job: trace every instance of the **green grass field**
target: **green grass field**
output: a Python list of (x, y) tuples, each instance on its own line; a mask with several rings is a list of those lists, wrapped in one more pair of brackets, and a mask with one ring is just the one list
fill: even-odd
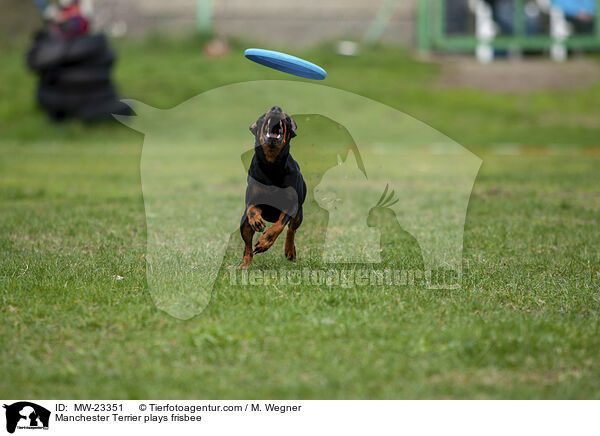
[[(140, 159), (143, 136), (115, 122), (92, 127), (74, 123), (59, 125), (49, 123), (33, 102), (35, 78), (24, 70), (22, 52), (17, 47), (0, 49), (0, 313), (0, 396), (6, 398), (292, 398), (321, 399), (388, 398), (600, 398), (600, 231), (598, 227), (600, 204), (600, 83), (589, 89), (500, 95), (469, 89), (450, 89), (437, 84), (441, 73), (438, 65), (416, 61), (400, 49), (384, 47), (356, 58), (339, 57), (325, 46), (298, 53), (328, 69), (327, 84), (378, 100), (422, 120), (478, 154), (484, 160), (469, 205), (465, 228), (463, 289), (432, 292), (415, 286), (342, 288), (254, 286), (239, 290), (220, 279), (203, 314), (185, 322), (171, 317), (155, 308), (147, 289), (145, 256), (146, 226), (140, 179)], [(172, 40), (150, 37), (144, 40), (117, 44), (121, 58), (115, 73), (123, 94), (165, 109), (216, 86), (249, 80), (286, 78), (282, 75), (241, 59), (239, 45), (224, 59), (210, 60), (201, 56), (201, 45), (192, 39)], [(278, 240), (275, 255), (256, 260), (263, 265), (272, 258), (275, 268), (285, 265)], [(524, 144), (519, 154), (500, 154), (498, 144)], [(230, 252), (225, 262), (238, 261), (242, 253)]]

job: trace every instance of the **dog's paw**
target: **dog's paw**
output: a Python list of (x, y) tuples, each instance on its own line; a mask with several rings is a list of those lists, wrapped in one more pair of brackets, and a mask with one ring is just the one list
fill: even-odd
[(250, 256), (244, 256), (244, 257), (241, 264), (238, 266), (238, 270), (244, 269), (248, 269), (250, 264), (252, 260), (252, 257)]
[(267, 232), (257, 241), (254, 247), (254, 254), (262, 253), (266, 251), (272, 246), (275, 241), (275, 239), (272, 234)]
[(295, 245), (292, 245), (290, 248), (286, 243), (285, 250), (284, 248), (285, 255), (288, 260), (293, 261), (296, 259), (296, 252)]
[(266, 225), (261, 215), (260, 214), (256, 214), (256, 215), (249, 217), (248, 221), (252, 229), (256, 232), (261, 232), (265, 230)]

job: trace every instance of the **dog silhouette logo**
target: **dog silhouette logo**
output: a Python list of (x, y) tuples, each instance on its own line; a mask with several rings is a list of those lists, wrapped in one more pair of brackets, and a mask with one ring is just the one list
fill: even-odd
[(14, 433), (16, 429), (48, 429), (51, 412), (45, 408), (34, 403), (22, 401), (23, 402), (17, 402), (10, 405), (2, 405), (6, 410), (6, 429), (8, 433)]

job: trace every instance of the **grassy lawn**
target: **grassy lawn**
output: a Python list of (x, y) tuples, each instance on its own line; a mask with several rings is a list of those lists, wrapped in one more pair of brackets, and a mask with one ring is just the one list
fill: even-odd
[[(600, 84), (586, 90), (497, 95), (469, 89), (449, 89), (438, 85), (439, 66), (417, 61), (398, 49), (384, 47), (356, 58), (338, 57), (326, 46), (299, 53), (328, 69), (326, 84), (378, 100), (421, 120), (477, 153), (483, 160), (470, 202), (465, 226), (463, 287), (459, 290), (431, 291), (414, 286), (329, 288), (325, 287), (230, 286), (222, 270), (207, 309), (198, 317), (182, 322), (155, 308), (146, 283), (146, 221), (139, 173), (143, 136), (115, 122), (96, 126), (51, 124), (37, 109), (32, 97), (36, 79), (24, 70), (22, 54), (17, 48), (0, 50), (0, 342), (0, 396), (6, 398), (589, 398), (600, 398), (600, 232), (597, 225), (600, 212), (600, 122), (589, 122), (600, 117)], [(215, 61), (202, 57), (200, 44), (190, 39), (176, 40), (149, 39), (117, 44), (121, 58), (115, 74), (124, 95), (166, 109), (213, 87), (249, 80), (286, 78), (242, 59), (238, 45), (230, 56)], [(271, 253), (256, 259), (258, 265), (284, 266), (281, 240)], [(526, 144), (525, 153), (507, 156), (496, 152), (496, 143)], [(233, 264), (241, 259), (240, 241), (232, 239), (224, 264)], [(544, 154), (547, 146), (557, 153)]]

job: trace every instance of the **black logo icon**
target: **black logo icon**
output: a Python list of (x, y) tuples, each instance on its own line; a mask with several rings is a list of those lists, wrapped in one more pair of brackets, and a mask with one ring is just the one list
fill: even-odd
[(48, 429), (50, 416), (51, 412), (48, 410), (34, 403), (24, 401), (2, 406), (6, 409), (6, 428), (9, 433), (14, 433), (16, 428), (23, 429)]

